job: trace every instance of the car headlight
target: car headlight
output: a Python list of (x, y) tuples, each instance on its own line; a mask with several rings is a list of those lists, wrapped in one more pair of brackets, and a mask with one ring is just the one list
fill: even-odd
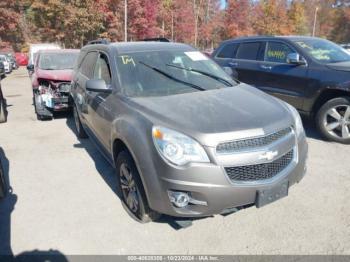
[(292, 114), (294, 119), (295, 125), (295, 129), (298, 136), (298, 137), (303, 134), (304, 134), (305, 131), (304, 130), (301, 118), (299, 112), (292, 106), (286, 103), (289, 109), (289, 110)]
[(170, 162), (176, 165), (184, 165), (191, 162), (197, 162), (206, 163), (210, 162), (208, 157), (203, 147), (197, 142), (191, 138), (185, 135), (167, 128), (156, 126), (154, 126), (152, 130), (152, 135), (155, 146), (162, 157), (163, 157)]

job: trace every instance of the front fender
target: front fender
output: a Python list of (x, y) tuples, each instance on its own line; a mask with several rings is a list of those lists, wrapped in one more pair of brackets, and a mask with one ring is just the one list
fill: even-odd
[(113, 147), (114, 141), (121, 140), (126, 146), (133, 158), (143, 184), (149, 206), (153, 209), (154, 206), (163, 205), (161, 198), (161, 187), (159, 182), (159, 178), (156, 171), (155, 164), (153, 161), (152, 154), (158, 154), (153, 144), (152, 137), (152, 123), (141, 117), (142, 116), (131, 117), (124, 116), (117, 119), (113, 122), (113, 126), (111, 151), (115, 162), (116, 158)]
[(337, 83), (331, 82), (333, 83), (325, 83), (319, 88), (318, 88), (313, 96), (306, 100), (306, 102), (304, 105), (304, 111), (309, 112), (313, 112), (315, 108), (315, 107), (319, 106), (319, 103), (323, 101), (324, 98), (328, 96), (328, 94), (332, 96), (330, 97), (334, 97), (335, 96), (331, 94), (335, 94), (336, 97), (338, 93), (341, 97), (341, 95), (348, 93), (350, 97), (350, 82)]

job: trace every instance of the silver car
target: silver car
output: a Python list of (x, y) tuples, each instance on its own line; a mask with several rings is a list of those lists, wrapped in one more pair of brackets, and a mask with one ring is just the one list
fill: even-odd
[(103, 154), (116, 169), (117, 185), (124, 205), (132, 216), (143, 222), (157, 218), (160, 213), (176, 217), (202, 217), (218, 214), (226, 214), (253, 205), (260, 207), (287, 196), (290, 187), (301, 180), (305, 173), (308, 148), (302, 123), (298, 112), (291, 106), (246, 84), (235, 81), (213, 61), (192, 47), (183, 44), (150, 42), (124, 43), (110, 43), (100, 40), (89, 44), (82, 49), (75, 70), (72, 83), (71, 95), (74, 101), (74, 116), (78, 137), (83, 138), (89, 136), (95, 143)]

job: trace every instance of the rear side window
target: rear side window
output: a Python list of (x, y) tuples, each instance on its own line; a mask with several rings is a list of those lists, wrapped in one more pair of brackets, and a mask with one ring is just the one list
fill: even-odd
[(237, 46), (237, 44), (233, 43), (229, 43), (231, 44), (226, 44), (219, 52), (217, 56), (219, 58), (233, 58), (234, 52)]
[(251, 42), (247, 43), (241, 43), (238, 48), (236, 56), (237, 59), (253, 60), (257, 60), (261, 44), (262, 43), (256, 42)]
[(111, 76), (110, 69), (109, 65), (108, 58), (105, 54), (100, 54), (97, 60), (94, 71), (94, 79), (101, 79), (105, 81), (107, 85), (111, 83)]
[(265, 54), (265, 58), (264, 60), (268, 62), (283, 63), (287, 63), (287, 58), (288, 54), (295, 52), (287, 45), (283, 43), (279, 42), (268, 42)]
[(83, 60), (81, 65), (80, 66), (80, 72), (87, 77), (90, 78), (92, 77), (95, 63), (97, 57), (97, 53), (95, 52), (91, 52), (87, 54)]

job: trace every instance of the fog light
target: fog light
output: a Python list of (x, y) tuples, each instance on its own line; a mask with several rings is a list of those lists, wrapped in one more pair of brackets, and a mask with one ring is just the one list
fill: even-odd
[(168, 192), (171, 203), (172, 203), (177, 207), (181, 208), (186, 207), (189, 203), (190, 198), (188, 194), (184, 192), (183, 192), (170, 191)]

